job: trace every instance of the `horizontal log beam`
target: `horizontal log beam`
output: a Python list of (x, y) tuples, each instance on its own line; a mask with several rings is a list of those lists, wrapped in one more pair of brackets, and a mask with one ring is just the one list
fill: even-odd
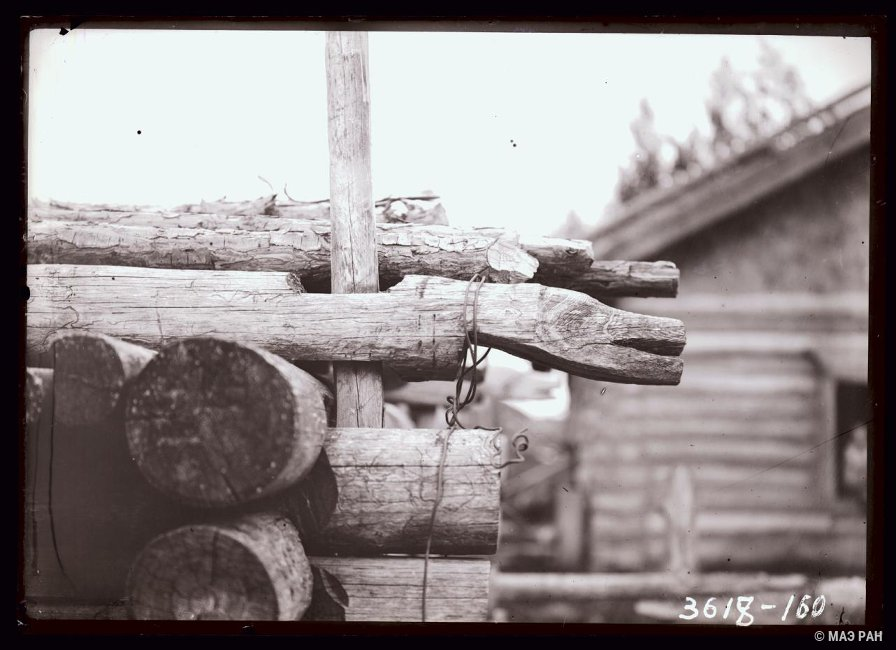
[(782, 575), (724, 573), (684, 574), (673, 572), (651, 573), (505, 573), (493, 572), (491, 582), (492, 596), (497, 604), (548, 598), (573, 601), (633, 599), (696, 595), (747, 594), (769, 590), (799, 589), (807, 583), (807, 577), (799, 574)]
[[(328, 291), (330, 222), (316, 218), (292, 218), (281, 216), (185, 212), (118, 211), (29, 207), (29, 262), (38, 263), (122, 264), (166, 268), (198, 268), (242, 270), (294, 271), (314, 291)], [(520, 248), (526, 255), (514, 254), (502, 264), (518, 264), (518, 274), (492, 272), (492, 279), (508, 281), (526, 279), (531, 282), (575, 290), (599, 299), (613, 297), (676, 297), (680, 272), (672, 262), (594, 260), (590, 241), (540, 237), (519, 237), (511, 230), (496, 228), (451, 228), (419, 221), (407, 224), (378, 223), (381, 289), (396, 283), (405, 274), (430, 274), (466, 280), (488, 264), (480, 263), (483, 243), (497, 240)], [(227, 232), (227, 239), (211, 234), (217, 231)]]
[[(345, 621), (421, 622), (422, 618), (422, 603), (424, 560), (418, 557), (386, 557), (382, 558), (322, 557), (311, 556), (310, 560), (313, 565), (326, 570), (338, 579), (348, 595), (349, 604), (345, 611)], [(491, 562), (486, 558), (433, 558), (429, 560), (426, 597), (426, 622), (480, 622), (488, 619), (489, 581)]]
[[(237, 201), (222, 200), (183, 204), (170, 209), (143, 205), (123, 204), (92, 204), (72, 202), (32, 200), (29, 205), (29, 214), (49, 212), (56, 214), (103, 212), (126, 217), (131, 213), (154, 214), (213, 214), (229, 216), (266, 216), (325, 221), (330, 219), (329, 199), (312, 201), (278, 200), (277, 193), (251, 200)], [(374, 202), (377, 221), (392, 223), (398, 222), (448, 225), (447, 215), (436, 195), (423, 193), (413, 196), (384, 197)]]
[[(390, 290), (379, 294), (325, 295), (299, 293), (287, 273), (192, 271), (99, 266), (28, 265), (27, 344), (29, 353), (45, 351), (53, 336), (65, 330), (102, 333), (155, 349), (172, 339), (211, 334), (259, 346), (287, 359), (354, 361), (384, 361), (406, 378), (444, 379), (452, 377), (460, 360), (465, 330), (473, 329), (472, 292), (466, 282), (411, 275)], [(483, 284), (477, 302), (476, 324), (480, 343), (586, 378), (625, 383), (678, 384), (682, 371), (681, 352), (686, 341), (682, 321), (621, 311), (576, 292), (530, 284), (507, 285)]]
[[(259, 224), (264, 229), (252, 230), (222, 226), (214, 229), (168, 225), (122, 225), (118, 223), (88, 222), (36, 221), (30, 224), (27, 241), (29, 263), (105, 264), (155, 268), (294, 272), (307, 287), (319, 292), (329, 292), (332, 228), (329, 222), (286, 220), (273, 217)], [(494, 281), (521, 282), (533, 278), (538, 262), (520, 248), (518, 234), (504, 231), (495, 236), (472, 229), (462, 230), (450, 227), (397, 224), (380, 224), (377, 228), (378, 262), (382, 287), (391, 286), (410, 274), (435, 275), (467, 280), (477, 271), (486, 270)], [(240, 217), (238, 221), (260, 222), (258, 217)]]
[[(367, 555), (375, 553), (422, 553), (426, 547), (433, 506), (438, 489), (438, 478), (445, 430), (415, 429), (330, 429), (324, 445), (336, 479), (338, 500), (328, 524), (308, 546), (310, 552), (346, 555)], [(496, 550), (500, 512), (499, 502), (500, 476), (492, 463), (495, 459), (494, 431), (458, 429), (450, 435), (442, 468), (442, 497), (437, 509), (432, 532), (432, 552), (443, 554), (492, 554)]]

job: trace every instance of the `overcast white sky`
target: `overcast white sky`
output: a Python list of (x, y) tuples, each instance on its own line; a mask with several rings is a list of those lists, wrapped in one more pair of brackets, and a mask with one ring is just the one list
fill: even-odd
[[(594, 224), (611, 198), (619, 166), (626, 162), (634, 146), (629, 127), (643, 96), (652, 103), (659, 131), (683, 139), (694, 125), (708, 132), (703, 103), (708, 94), (708, 79), (724, 54), (738, 70), (757, 67), (758, 36), (738, 36), (476, 33), (374, 33), (370, 35), (370, 76), (374, 193), (377, 197), (433, 190), (442, 196), (451, 224), (509, 226), (527, 234), (548, 234), (572, 209)], [(57, 30), (35, 30), (31, 37), (29, 107), (29, 188), (31, 197), (75, 201), (169, 205), (222, 198), (248, 200), (270, 192), (259, 176), (298, 199), (316, 200), (329, 194), (324, 43), (323, 32), (96, 30), (78, 28), (62, 37)], [(766, 37), (801, 73), (810, 97), (820, 103), (871, 79), (869, 38), (805, 37)]]

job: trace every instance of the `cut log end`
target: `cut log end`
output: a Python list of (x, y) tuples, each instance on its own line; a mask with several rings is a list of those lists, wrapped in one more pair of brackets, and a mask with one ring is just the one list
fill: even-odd
[(100, 334), (74, 334), (60, 337), (54, 341), (52, 350), (55, 372), (55, 417), (62, 423), (72, 425), (84, 425), (93, 424), (108, 417), (115, 409), (127, 381), (138, 373), (154, 355), (152, 351)]
[(150, 483), (168, 494), (197, 506), (224, 506), (242, 503), (273, 494), (299, 480), (312, 466), (320, 452), (326, 431), (325, 388), (307, 373), (258, 348), (214, 338), (184, 339), (163, 349), (129, 388), (125, 412), (125, 425), (131, 454)]
[(132, 568), (129, 580), (129, 598), (132, 614), (138, 620), (166, 619), (185, 620), (298, 620), (311, 602), (313, 580), (310, 567), (297, 531), (286, 519), (270, 515), (253, 515), (229, 525), (202, 525), (182, 527), (153, 539), (141, 552)]

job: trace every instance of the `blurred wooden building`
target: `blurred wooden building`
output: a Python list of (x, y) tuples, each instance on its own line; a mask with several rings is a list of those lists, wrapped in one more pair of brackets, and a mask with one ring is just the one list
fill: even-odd
[(870, 405), (867, 378), (870, 183), (870, 88), (858, 89), (711, 168), (634, 198), (617, 217), (592, 234), (597, 259), (670, 260), (682, 270), (679, 296), (674, 299), (623, 299), (615, 305), (625, 309), (683, 319), (688, 331), (683, 379), (677, 387), (627, 386), (571, 378), (571, 411), (567, 427), (579, 449), (578, 483), (586, 493), (586, 534), (582, 541), (587, 571), (643, 571), (669, 566), (665, 528), (676, 499), (690, 498), (671, 489), (674, 467), (685, 466), (693, 480), (695, 559), (699, 570), (815, 571), (864, 575), (866, 537), (865, 446)]

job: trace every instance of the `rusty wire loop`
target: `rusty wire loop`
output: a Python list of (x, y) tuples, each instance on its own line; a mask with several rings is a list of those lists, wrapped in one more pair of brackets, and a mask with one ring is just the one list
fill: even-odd
[[(484, 362), (491, 351), (490, 347), (479, 357), (478, 324), (478, 299), (481, 288), (488, 278), (488, 269), (483, 269), (472, 276), (466, 288), (464, 296), (463, 313), (464, 342), (461, 361), (455, 380), (455, 394), (446, 398), (448, 405), (445, 412), (445, 420), (448, 427), (442, 440), (441, 454), (437, 472), (436, 492), (430, 517), (429, 528), (424, 555), (421, 609), (421, 621), (426, 622), (426, 608), (428, 581), (428, 571), (436, 514), (443, 496), (444, 469), (450, 436), (457, 429), (467, 429), (459, 419), (459, 413), (475, 400), (478, 382), (475, 370)], [(491, 466), (498, 470), (508, 465), (525, 461), (522, 454), (528, 447), (529, 441), (525, 433), (527, 429), (520, 431), (511, 441), (515, 454), (514, 458), (499, 464), (501, 453), (499, 441), (500, 427), (494, 428), (477, 426), (471, 428), (496, 432), (490, 441), (497, 452)], [(471, 289), (473, 290), (472, 305), (472, 321), (468, 316)], [(463, 385), (466, 375), (470, 375), (469, 384), (465, 395)], [(468, 352), (472, 358), (472, 363), (467, 365)]]

